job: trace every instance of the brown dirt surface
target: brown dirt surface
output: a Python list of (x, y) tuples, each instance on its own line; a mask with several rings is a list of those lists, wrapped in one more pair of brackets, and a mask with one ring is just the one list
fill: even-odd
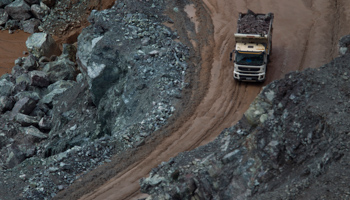
[(12, 34), (9, 34), (8, 31), (0, 31), (0, 75), (2, 75), (6, 73), (11, 73), (12, 67), (15, 65), (14, 62), (18, 57), (21, 57), (26, 56), (22, 53), (27, 51), (27, 49), (25, 43), (30, 34), (26, 33), (22, 31), (16, 31)]
[[(235, 124), (242, 116), (253, 100), (260, 91), (263, 85), (239, 82), (234, 81), (232, 74), (233, 67), (229, 60), (229, 55), (235, 42), (233, 35), (237, 29), (236, 25), (239, 12), (245, 12), (248, 8), (257, 13), (274, 13), (274, 28), (272, 61), (269, 65), (266, 84), (274, 80), (282, 78), (286, 73), (307, 68), (316, 68), (328, 62), (337, 55), (337, 42), (340, 37), (349, 33), (350, 26), (346, 26), (346, 22), (350, 15), (346, 10), (350, 5), (347, 0), (321, 0), (317, 1), (307, 0), (239, 0), (235, 1), (227, 0), (194, 0), (188, 14), (196, 28), (189, 30), (185, 29), (184, 23), (189, 23), (183, 19), (185, 6), (177, 1), (170, 4), (168, 13), (175, 23), (174, 27), (179, 33), (181, 41), (188, 45), (193, 47), (193, 66), (201, 70), (197, 72), (197, 77), (193, 82), (193, 91), (189, 97), (193, 103), (186, 107), (181, 115), (177, 117), (171, 125), (160, 131), (164, 136), (151, 138), (145, 145), (115, 158), (109, 163), (98, 168), (77, 181), (68, 189), (57, 195), (57, 199), (119, 199), (135, 199), (148, 196), (139, 192), (139, 179), (148, 176), (151, 169), (181, 152), (190, 150), (213, 140), (222, 130)], [(172, 12), (173, 5), (181, 9), (179, 13)], [(196, 57), (200, 55), (201, 61)]]

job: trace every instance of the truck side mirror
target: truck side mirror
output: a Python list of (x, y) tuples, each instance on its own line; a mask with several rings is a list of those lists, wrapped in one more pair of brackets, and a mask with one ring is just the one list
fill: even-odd
[(230, 61), (232, 61), (232, 59), (233, 53), (231, 51), (230, 56)]

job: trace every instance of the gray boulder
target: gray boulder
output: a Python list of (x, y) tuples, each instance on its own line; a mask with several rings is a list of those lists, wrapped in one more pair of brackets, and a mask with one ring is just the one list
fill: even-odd
[(45, 4), (46, 5), (51, 8), (55, 5), (56, 1), (57, 0), (42, 0), (41, 2)]
[(33, 142), (38, 142), (42, 140), (47, 138), (47, 135), (46, 135), (40, 131), (40, 130), (33, 126), (28, 126), (30, 127), (25, 127), (21, 129), (23, 133), (32, 137), (33, 137)]
[(35, 18), (42, 20), (46, 14), (47, 15), (49, 13), (49, 9), (44, 3), (43, 6), (37, 5), (39, 4), (35, 4), (31, 6), (31, 11)]
[(37, 69), (38, 67), (37, 59), (34, 55), (30, 54), (28, 54), (30, 55), (22, 59), (23, 61), (22, 68), (27, 71), (31, 71)]
[(13, 77), (17, 77), (21, 75), (23, 75), (24, 71), (25, 71), (22, 67), (21, 65), (17, 64), (15, 64), (15, 67), (14, 65), (11, 71), (11, 75), (12, 73)]
[(15, 0), (15, 1), (11, 3), (6, 6), (5, 5), (5, 9), (11, 18), (17, 20), (25, 20), (30, 18), (31, 17), (30, 6), (23, 0)]
[(38, 58), (42, 57), (43, 56), (49, 57), (53, 55), (58, 55), (62, 54), (57, 44), (52, 37), (52, 36), (46, 33), (42, 32), (43, 33), (35, 33), (28, 37), (26, 44), (28, 51)]
[(44, 66), (43, 71), (46, 72), (51, 83), (53, 83), (60, 80), (74, 80), (77, 73), (77, 71), (75, 68), (75, 63), (66, 58), (59, 57), (57, 61), (50, 62)]
[(14, 97), (15, 100), (18, 101), (23, 98), (26, 97), (30, 98), (36, 101), (39, 101), (40, 99), (40, 97), (38, 93), (33, 91), (25, 91), (17, 93)]
[(20, 28), (20, 21), (18, 20), (13, 19), (9, 19), (6, 23), (5, 25), (5, 29), (10, 30), (16, 30)]
[(40, 101), (40, 103), (42, 103), (52, 106), (54, 99), (66, 91), (68, 89), (61, 88), (63, 89), (55, 89), (49, 93), (44, 96)]
[(59, 81), (58, 81), (48, 86), (48, 91), (50, 92), (56, 89), (67, 89), (71, 87), (75, 84), (75, 81), (67, 80), (61, 80)]
[(36, 71), (31, 71), (29, 74), (30, 81), (30, 85), (40, 87), (46, 87), (50, 84), (49, 80), (48, 75), (47, 73), (43, 71), (39, 71), (35, 70)]
[(78, 50), (77, 57), (80, 62), (80, 69), (85, 75), (88, 81), (92, 95), (93, 102), (97, 105), (101, 99), (108, 89), (120, 79), (125, 73), (127, 69), (126, 64), (122, 61), (117, 44), (115, 41), (117, 37), (109, 32), (104, 35), (80, 34), (78, 41)]
[(14, 105), (14, 100), (12, 98), (5, 96), (1, 96), (0, 99), (0, 112), (3, 113), (7, 111), (12, 109)]
[(23, 161), (25, 160), (25, 154), (19, 149), (17, 145), (11, 145), (11, 148), (9, 148), (9, 152), (6, 159), (5, 166), (8, 168), (12, 168), (19, 164)]
[[(39, 102), (31, 113), (30, 115), (32, 116), (36, 116), (40, 118), (47, 116), (51, 116), (51, 111), (49, 106), (40, 102)], [(40, 128), (40, 125), (39, 126)]]
[(36, 105), (36, 101), (30, 98), (26, 97), (23, 98), (16, 102), (12, 110), (12, 116), (16, 116), (19, 113), (27, 114), (27, 115), (31, 113), (34, 109)]
[(14, 85), (13, 83), (5, 79), (1, 79), (3, 80), (0, 80), (0, 95), (3, 96), (8, 96), (12, 93)]
[(13, 0), (0, 0), (0, 8), (2, 8), (11, 3), (12, 3)]
[(22, 23), (22, 27), (24, 32), (31, 33), (31, 34), (37, 32), (39, 32), (39, 28), (38, 28), (40, 25), (41, 21), (38, 19), (31, 18), (31, 19), (20, 22)]
[(0, 9), (0, 24), (1, 26), (5, 24), (7, 23), (5, 22), (7, 22), (9, 18), (8, 14), (5, 9)]
[(39, 122), (40, 118), (39, 120), (38, 117), (34, 116), (31, 116), (20, 113), (18, 113), (15, 117), (15, 121), (19, 123), (21, 126), (25, 127), (35, 125), (33, 126), (37, 126)]
[(30, 79), (28, 75), (29, 74), (24, 74), (17, 76), (15, 82), (16, 80), (16, 87), (17, 85), (20, 86), (28, 86), (30, 83)]

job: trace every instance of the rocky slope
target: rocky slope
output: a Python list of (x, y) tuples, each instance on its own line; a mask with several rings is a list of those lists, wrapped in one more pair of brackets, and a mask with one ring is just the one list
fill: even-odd
[[(58, 36), (69, 35), (63, 41), (77, 44), (64, 46), (51, 52), (41, 51), (45, 45), (34, 48), (44, 35), (34, 36), (28, 44), (30, 55), (16, 60), (12, 73), (2, 76), (0, 80), (0, 153), (0, 199), (50, 199), (58, 196), (58, 192), (67, 188), (89, 171), (104, 163), (111, 162), (111, 156), (143, 145), (147, 139), (164, 126), (188, 103), (184, 91), (191, 88), (191, 80), (194, 76), (188, 57), (192, 56), (189, 48), (178, 42), (179, 33), (167, 27), (162, 23), (172, 24), (170, 18), (164, 15), (164, 9), (174, 1), (155, 1), (121, 0), (116, 2), (92, 0), (76, 1), (40, 1), (18, 0), (14, 1), (0, 0), (0, 14), (6, 18), (1, 26), (6, 29), (25, 28), (24, 21), (36, 21), (30, 30), (44, 30)], [(290, 73), (284, 79), (273, 82), (264, 89), (237, 125), (223, 131), (217, 139), (208, 145), (183, 153), (154, 169), (149, 177), (141, 180), (142, 191), (152, 195), (149, 199), (344, 199), (348, 199), (348, 121), (349, 72), (348, 37), (343, 37), (340, 44), (343, 56), (320, 68)], [(13, 7), (21, 7), (25, 17), (6, 16)], [(43, 9), (41, 17), (34, 14), (38, 6)], [(88, 24), (86, 18), (92, 24), (79, 35), (82, 27)], [(96, 11), (104, 6), (112, 8), (102, 11)], [(179, 12), (178, 7), (171, 7), (175, 13)]]
[[(188, 85), (185, 78), (188, 64), (185, 62), (189, 55), (189, 51), (187, 47), (175, 41), (178, 34), (161, 23), (171, 20), (162, 14), (166, 2), (160, 1), (156, 3), (132, 1), (119, 1), (111, 9), (91, 12), (88, 20), (92, 24), (79, 35), (77, 46), (64, 44), (61, 56), (58, 47), (52, 48), (55, 44), (50, 35), (43, 33), (35, 33), (27, 41), (29, 56), (17, 59), (11, 74), (7, 74), (1, 77), (0, 102), (1, 111), (0, 144), (0, 183), (0, 199), (49, 199), (55, 196), (57, 192), (67, 187), (86, 172), (105, 162), (109, 162), (110, 156), (141, 145), (147, 137), (166, 124), (168, 119), (176, 112), (175, 105), (181, 101), (184, 88)], [(82, 6), (90, 1), (79, 2), (85, 13), (86, 8)], [(59, 11), (62, 7), (52, 7)], [(56, 6), (63, 5), (58, 2)], [(138, 12), (141, 7), (143, 12)]]
[(345, 53), (349, 44), (349, 37), (347, 36), (340, 40), (341, 54), (346, 54), (317, 69), (310, 69), (300, 72), (288, 73), (284, 79), (275, 81), (268, 85), (264, 89), (251, 105), (238, 124), (223, 131), (215, 141), (189, 152), (185, 152), (167, 162), (160, 165), (151, 172), (149, 177), (141, 180), (141, 191), (153, 195), (147, 199), (314, 199), (350, 199), (348, 186), (349, 178), (350, 144), (349, 127), (349, 95), (350, 55)]

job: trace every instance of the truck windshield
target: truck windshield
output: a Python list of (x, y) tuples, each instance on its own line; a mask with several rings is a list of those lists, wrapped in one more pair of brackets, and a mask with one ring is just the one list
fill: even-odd
[(259, 54), (253, 54), (243, 53), (239, 53), (237, 50), (236, 55), (236, 63), (242, 65), (250, 65), (259, 66), (263, 65), (264, 59), (263, 53)]

